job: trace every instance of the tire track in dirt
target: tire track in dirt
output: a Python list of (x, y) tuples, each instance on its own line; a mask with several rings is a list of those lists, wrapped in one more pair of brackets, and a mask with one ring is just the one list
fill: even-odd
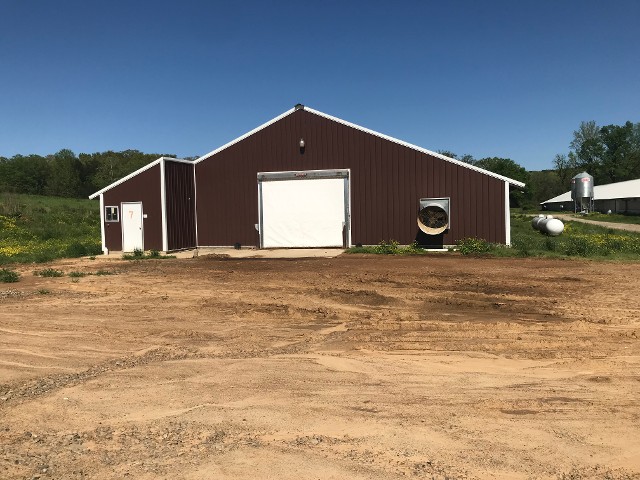
[(203, 353), (198, 349), (173, 346), (169, 347), (146, 348), (142, 352), (111, 360), (94, 365), (83, 371), (74, 373), (49, 375), (32, 381), (0, 385), (0, 411), (9, 405), (50, 394), (64, 388), (76, 386), (109, 373), (137, 368), (148, 365), (181, 360), (204, 359), (235, 359), (268, 358), (274, 356), (308, 353), (315, 346), (327, 338), (339, 335), (346, 330), (341, 330), (338, 325), (337, 328), (331, 328), (309, 334), (301, 340), (277, 347), (257, 349), (240, 349), (236, 351), (229, 351), (218, 354), (212, 353)]

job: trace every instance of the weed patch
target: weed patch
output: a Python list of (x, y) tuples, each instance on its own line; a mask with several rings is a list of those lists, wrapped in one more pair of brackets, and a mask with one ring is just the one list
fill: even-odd
[(174, 259), (177, 258), (173, 255), (161, 255), (159, 251), (155, 250), (151, 250), (147, 255), (143, 251), (135, 249), (133, 253), (129, 254), (123, 254), (122, 258), (126, 260), (138, 260), (157, 259), (161, 260), (162, 259)]
[(95, 275), (98, 276), (112, 275), (116, 274), (116, 272), (107, 270), (99, 269), (101, 270), (96, 271)]
[(14, 283), (19, 281), (19, 274), (12, 270), (4, 268), (0, 269), (0, 282), (5, 283)]
[(38, 270), (34, 271), (33, 274), (37, 276), (44, 277), (63, 277), (64, 275), (65, 274), (61, 271), (56, 269), (50, 268), (46, 268), (48, 269)]
[(381, 241), (378, 245), (370, 246), (358, 246), (349, 248), (344, 252), (352, 254), (363, 253), (381, 255), (419, 255), (424, 254), (427, 252), (420, 247), (415, 242), (409, 245), (403, 246), (393, 239), (389, 241)]
[(81, 278), (86, 276), (88, 274), (86, 273), (77, 271), (73, 271), (68, 273), (68, 276), (74, 278)]
[(478, 254), (485, 254), (490, 252), (495, 249), (494, 245), (486, 241), (486, 240), (473, 237), (469, 238), (465, 238), (461, 240), (457, 243), (458, 249), (463, 255)]

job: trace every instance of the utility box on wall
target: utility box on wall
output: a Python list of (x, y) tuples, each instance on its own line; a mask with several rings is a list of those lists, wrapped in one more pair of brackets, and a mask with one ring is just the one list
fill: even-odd
[(419, 202), (419, 208), (417, 220), (418, 225), (421, 231), (428, 235), (438, 235), (442, 233), (450, 227), (450, 197), (443, 197), (441, 198), (422, 198)]

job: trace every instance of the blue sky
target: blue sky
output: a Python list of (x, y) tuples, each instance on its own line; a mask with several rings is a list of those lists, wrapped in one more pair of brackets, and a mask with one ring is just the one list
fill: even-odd
[(377, 1), (263, 1), (259, 2), (167, 1), (98, 1), (0, 0), (0, 155), (49, 154), (68, 147), (77, 153), (129, 149), (192, 156), (206, 153), (300, 103), (366, 127), (433, 150), (449, 150), (463, 155), (509, 157), (531, 170), (551, 167), (554, 154), (566, 152), (574, 131), (582, 120), (594, 120), (600, 125), (640, 121), (640, 36), (637, 31), (640, 1), (427, 1), (405, 2)]

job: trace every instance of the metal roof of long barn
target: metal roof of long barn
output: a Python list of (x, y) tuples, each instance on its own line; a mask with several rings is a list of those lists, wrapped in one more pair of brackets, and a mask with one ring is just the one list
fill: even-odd
[[(626, 198), (636, 198), (640, 197), (640, 179), (626, 181), (602, 185), (594, 185), (594, 200), (602, 200)], [(571, 200), (571, 193), (570, 191), (540, 203), (543, 204), (549, 203), (570, 202)]]

